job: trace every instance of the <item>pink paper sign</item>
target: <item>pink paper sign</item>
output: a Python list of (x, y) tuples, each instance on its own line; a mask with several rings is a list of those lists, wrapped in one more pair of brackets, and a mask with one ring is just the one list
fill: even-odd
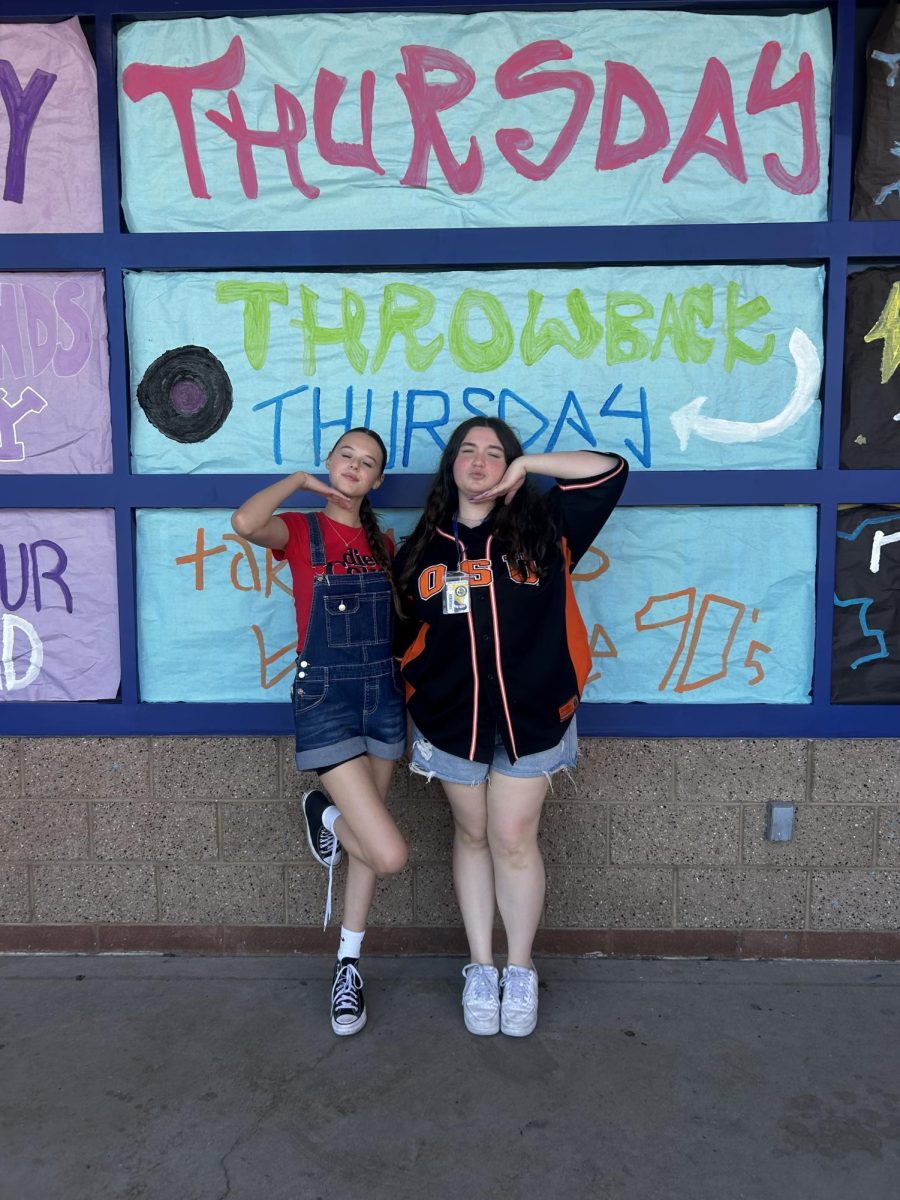
[(3, 170), (0, 198), (0, 233), (102, 232), (96, 68), (77, 18), (55, 23), (0, 25), (0, 166)]
[(112, 700), (118, 692), (120, 669), (114, 515), (110, 510), (0, 510), (0, 701)]
[(0, 474), (107, 473), (112, 471), (107, 333), (102, 274), (98, 272), (40, 273), (0, 274)]

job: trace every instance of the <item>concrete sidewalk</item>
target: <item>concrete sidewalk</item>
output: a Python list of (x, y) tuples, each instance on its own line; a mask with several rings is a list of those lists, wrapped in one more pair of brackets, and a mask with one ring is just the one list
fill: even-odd
[(541, 1024), (530, 1039), (472, 1038), (463, 1029), (459, 1005), (462, 960), (444, 958), (364, 959), (370, 1024), (356, 1038), (334, 1038), (326, 1014), (332, 962), (317, 958), (239, 958), (6, 956), (0, 963), (0, 1198), (8, 1200), (437, 1200), (460, 1197), (644, 1200), (898, 1200), (900, 1182), (900, 964), (869, 963), (541, 960)]

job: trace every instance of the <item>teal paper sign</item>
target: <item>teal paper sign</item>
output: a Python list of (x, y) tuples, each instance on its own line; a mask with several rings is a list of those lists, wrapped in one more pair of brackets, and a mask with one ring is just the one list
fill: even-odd
[(811, 703), (815, 598), (816, 514), (812, 507), (759, 507), (618, 508), (577, 568), (575, 592), (589, 635), (595, 665), (583, 699), (594, 702), (749, 703)]
[[(584, 699), (591, 702), (736, 703), (808, 703), (811, 683), (814, 609), (815, 515), (813, 508), (619, 508), (578, 566), (575, 591), (588, 632), (594, 664)], [(288, 566), (236, 536), (225, 510), (139, 510), (137, 514), (137, 577), (140, 679), (144, 701), (288, 701), (296, 653), (296, 632)], [(416, 512), (383, 513), (383, 524), (399, 538), (413, 528)]]
[(352, 13), (132, 22), (118, 36), (123, 207), (131, 231), (290, 230), (672, 224), (697, 222), (797, 222), (826, 220), (832, 56), (830, 12), (821, 11), (776, 15), (594, 10), (546, 13), (498, 12), (472, 14)]
[(334, 441), (350, 426), (372, 425), (388, 445), (388, 471), (430, 472), (453, 427), (476, 412), (505, 417), (530, 451), (597, 448), (620, 452), (635, 469), (814, 469), (819, 439), (824, 270), (816, 266), (690, 266), (411, 273), (128, 273), (125, 280), (133, 404), (132, 445), (134, 471), (152, 473), (319, 471)]

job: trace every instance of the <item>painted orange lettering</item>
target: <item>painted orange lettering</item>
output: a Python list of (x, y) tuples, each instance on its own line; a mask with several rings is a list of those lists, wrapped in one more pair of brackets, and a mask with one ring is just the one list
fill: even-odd
[[(683, 627), (675, 653), (658, 687), (660, 691), (665, 690), (675, 666), (683, 651), (693, 611), (696, 595), (696, 588), (688, 588), (668, 594), (649, 597), (646, 603), (635, 615), (635, 626), (638, 631), (661, 628), (672, 625), (683, 623)], [(644, 619), (657, 605), (683, 599), (686, 603), (684, 612), (675, 611), (675, 615), (661, 618), (655, 621), (648, 621)]]
[[(235, 554), (232, 560), (230, 573), (232, 585), (236, 590), (247, 592), (261, 590), (260, 576), (253, 549), (250, 543), (245, 539), (233, 534), (223, 534), (221, 540), (234, 542), (240, 546), (242, 553)], [(251, 582), (248, 586), (241, 584), (238, 573), (241, 561), (246, 561), (250, 570)]]
[(291, 642), (280, 648), (270, 655), (266, 654), (262, 630), (254, 623), (251, 628), (255, 636), (259, 655), (260, 669), (259, 680), (262, 690), (269, 690), (292, 672), (294, 667), (293, 661), (269, 679), (266, 669), (286, 654), (294, 654), (296, 650), (296, 642)]
[(278, 578), (279, 573), (288, 566), (286, 559), (276, 560), (271, 549), (267, 549), (265, 559), (265, 597), (270, 598), (274, 586), (276, 586), (289, 595), (293, 595), (292, 587), (286, 584)]
[(573, 581), (591, 581), (597, 578), (605, 572), (609, 566), (609, 558), (600, 548), (591, 545), (586, 553), (596, 556), (599, 561), (598, 565), (592, 570), (589, 569), (582, 572), (573, 572), (572, 577)]
[(176, 557), (175, 561), (177, 565), (187, 565), (193, 563), (195, 568), (195, 581), (194, 585), (196, 591), (203, 591), (205, 586), (205, 576), (204, 567), (205, 559), (211, 556), (227, 552), (227, 548), (224, 544), (210, 549), (206, 549), (205, 542), (205, 530), (200, 526), (196, 531), (195, 548), (194, 553)]
[[(618, 651), (610, 636), (602, 625), (595, 623), (590, 637), (589, 646), (590, 654), (593, 659), (604, 658), (618, 658)], [(602, 676), (602, 672), (598, 669), (587, 676), (586, 684)], [(605, 648), (598, 649), (597, 644), (601, 637), (605, 644)]]
[[(703, 687), (725, 677), (728, 670), (728, 659), (738, 628), (746, 610), (745, 604), (716, 595), (708, 594), (703, 597), (685, 660), (674, 689), (675, 693), (683, 693)], [(720, 605), (735, 611), (721, 651), (721, 668), (692, 682), (687, 682), (703, 629), (704, 621), (714, 605)]]
[[(675, 693), (682, 694), (708, 686), (727, 677), (730, 656), (739, 627), (748, 610), (747, 604), (711, 593), (703, 595), (695, 618), (696, 588), (687, 588), (669, 594), (649, 597), (646, 603), (635, 615), (635, 627), (640, 631), (681, 624), (682, 628), (675, 652), (657, 689), (664, 691), (680, 659), (684, 657), (674, 688)], [(751, 639), (743, 665), (754, 670), (754, 678), (748, 680), (748, 686), (756, 686), (765, 676), (764, 670), (756, 656), (760, 653), (770, 653), (772, 648), (757, 640)], [(709, 657), (717, 653), (721, 662), (720, 668), (693, 680), (689, 678), (703, 636), (709, 647), (702, 657)], [(665, 605), (655, 620), (647, 620), (649, 613)], [(749, 619), (755, 624), (759, 616), (759, 609), (753, 609)]]
[[(748, 686), (756, 686), (766, 675), (761, 663), (755, 658), (756, 652), (771, 653), (771, 647), (753, 638), (749, 644), (743, 666), (748, 668), (752, 667), (755, 672), (754, 678), (748, 681)], [(751, 622), (755, 624), (759, 616), (759, 609), (754, 609), (751, 615)]]

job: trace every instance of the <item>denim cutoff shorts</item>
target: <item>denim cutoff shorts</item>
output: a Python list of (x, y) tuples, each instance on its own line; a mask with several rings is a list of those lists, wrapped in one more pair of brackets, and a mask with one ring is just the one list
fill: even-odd
[(337, 764), (364, 753), (391, 760), (401, 758), (406, 746), (406, 720), (400, 676), (394, 659), (381, 662), (319, 667), (307, 666), (302, 679), (295, 676), (291, 692), (295, 732), (295, 761), (298, 769), (305, 770)]
[(576, 764), (578, 750), (576, 722), (573, 717), (560, 743), (548, 750), (520, 757), (512, 763), (498, 734), (492, 763), (475, 762), (443, 752), (426, 739), (417, 728), (413, 727), (413, 743), (409, 765), (412, 772), (431, 778), (435, 777), (445, 782), (476, 786), (485, 782), (492, 770), (503, 775), (522, 778), (535, 778), (543, 775), (548, 777), (561, 770), (571, 768)]

